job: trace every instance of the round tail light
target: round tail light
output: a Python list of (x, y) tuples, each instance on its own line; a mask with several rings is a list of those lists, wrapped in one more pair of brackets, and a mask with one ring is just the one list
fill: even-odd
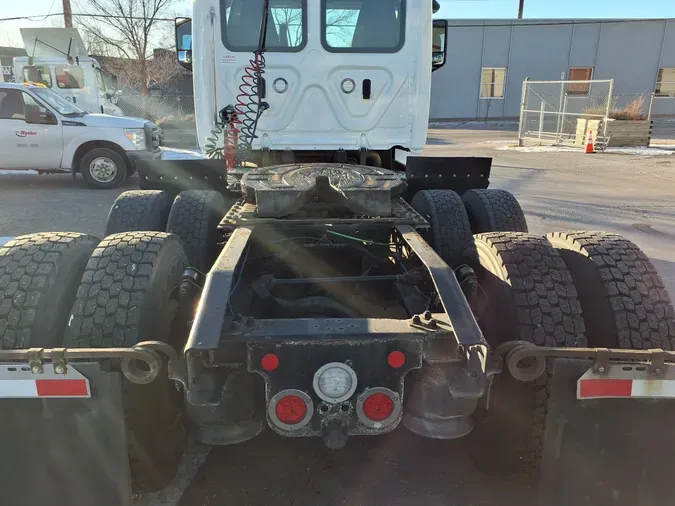
[(268, 409), (268, 414), (270, 419), (273, 424), (285, 430), (297, 430), (307, 425), (311, 419), (313, 412), (313, 404), (311, 399), (308, 395), (301, 391), (293, 389), (289, 389), (277, 393), (270, 401)]
[(390, 425), (399, 419), (402, 408), (401, 402), (398, 395), (394, 392), (386, 388), (378, 388), (369, 389), (363, 392), (359, 397), (357, 403), (357, 414), (361, 422), (367, 426), (375, 428), (381, 428)]
[(380, 422), (390, 417), (394, 410), (394, 403), (390, 396), (383, 393), (375, 393), (365, 399), (363, 405), (363, 411), (366, 418), (375, 422)]

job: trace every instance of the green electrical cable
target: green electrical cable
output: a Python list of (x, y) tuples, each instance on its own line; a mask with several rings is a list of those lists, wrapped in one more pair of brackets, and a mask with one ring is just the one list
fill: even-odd
[(356, 241), (367, 244), (374, 245), (390, 246), (393, 244), (373, 241), (356, 237), (341, 233), (326, 229), (326, 232), (340, 237)]

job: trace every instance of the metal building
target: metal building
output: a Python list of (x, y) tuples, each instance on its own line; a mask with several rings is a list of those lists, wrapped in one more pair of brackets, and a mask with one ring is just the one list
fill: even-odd
[(448, 119), (518, 119), (524, 78), (539, 80), (561, 80), (614, 79), (614, 97), (619, 102), (625, 102), (632, 96), (644, 94), (649, 102), (651, 94), (655, 93), (657, 114), (675, 114), (675, 64), (675, 19), (639, 20), (448, 20), (448, 54), (445, 66), (433, 75), (431, 106), (431, 118), (435, 120)]

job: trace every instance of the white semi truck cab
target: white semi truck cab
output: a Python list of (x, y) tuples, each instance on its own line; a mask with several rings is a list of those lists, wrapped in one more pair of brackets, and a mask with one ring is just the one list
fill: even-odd
[(25, 49), (29, 56), (13, 58), (14, 72), (17, 82), (32, 82), (39, 83), (50, 89), (79, 108), (88, 112), (122, 116), (124, 112), (116, 105), (120, 94), (115, 84), (117, 79), (104, 72), (97, 60), (88, 56), (86, 49), (77, 29), (69, 28), (22, 28), (21, 33)]
[(395, 148), (419, 155), (425, 145), (428, 125), (432, 68), (438, 68), (444, 63), (446, 22), (431, 21), (437, 4), (431, 0), (413, 2), (402, 0), (270, 0), (263, 54), (259, 53), (264, 6), (263, 0), (194, 0), (193, 17), (177, 22), (177, 49), (180, 63), (193, 70), (197, 131), (201, 147), (211, 154), (218, 152), (225, 142), (223, 117), (228, 106), (237, 113), (240, 149), (243, 135), (256, 164), (260, 165), (264, 156), (271, 163), (298, 161), (351, 161), (387, 167), (392, 164)]

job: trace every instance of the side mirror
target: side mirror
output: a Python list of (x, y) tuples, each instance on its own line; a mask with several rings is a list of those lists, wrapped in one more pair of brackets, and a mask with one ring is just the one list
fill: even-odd
[(448, 25), (447, 20), (433, 20), (433, 27), (432, 50), (432, 71), (436, 71), (445, 65), (447, 49), (447, 33)]
[(113, 98), (114, 94), (111, 92), (107, 91), (105, 94), (106, 99), (111, 100)]
[(179, 64), (188, 70), (192, 70), (192, 37), (191, 18), (175, 18), (176, 49), (177, 59)]

